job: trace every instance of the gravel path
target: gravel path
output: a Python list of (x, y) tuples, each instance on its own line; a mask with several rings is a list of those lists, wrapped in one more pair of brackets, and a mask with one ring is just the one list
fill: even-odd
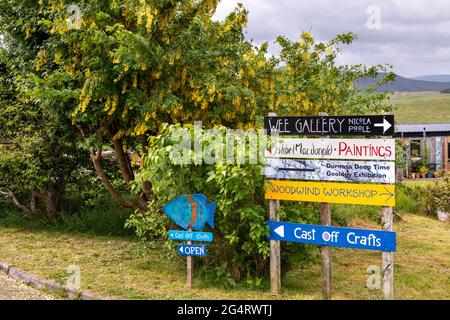
[(55, 298), (43, 292), (26, 285), (18, 280), (9, 277), (4, 273), (0, 271), (0, 300), (51, 300), (55, 299)]

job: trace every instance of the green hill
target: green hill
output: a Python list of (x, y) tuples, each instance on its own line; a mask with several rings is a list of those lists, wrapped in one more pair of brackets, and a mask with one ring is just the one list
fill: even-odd
[(435, 123), (450, 122), (450, 95), (433, 92), (419, 92), (415, 93), (396, 93), (391, 96), (391, 100), (397, 109), (394, 112), (397, 124), (408, 123)]

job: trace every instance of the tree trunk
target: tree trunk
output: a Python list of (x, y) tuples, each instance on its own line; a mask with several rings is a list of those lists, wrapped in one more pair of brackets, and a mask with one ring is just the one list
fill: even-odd
[(33, 191), (31, 195), (30, 205), (30, 209), (33, 214), (36, 214), (37, 210), (37, 201), (36, 201), (38, 196), (36, 191)]
[(111, 195), (116, 202), (121, 206), (125, 208), (129, 208), (134, 210), (138, 210), (144, 212), (146, 208), (139, 207), (133, 203), (129, 202), (122, 198), (122, 196), (116, 191), (103, 170), (101, 164), (102, 150), (100, 149), (96, 151), (91, 150), (91, 157), (94, 167), (102, 182), (105, 187)]
[(57, 215), (58, 211), (56, 203), (56, 199), (55, 194), (53, 189), (50, 185), (45, 192), (44, 197), (44, 203), (46, 207), (47, 215), (49, 218), (53, 218)]
[(110, 136), (115, 152), (116, 157), (118, 162), (121, 173), (127, 186), (130, 187), (131, 182), (134, 180), (134, 175), (132, 171), (128, 165), (126, 159), (128, 157), (123, 149), (123, 141), (120, 139), (114, 139), (115, 133), (111, 128), (112, 127), (108, 126), (108, 132)]
[[(120, 139), (114, 139), (116, 132), (109, 126), (107, 127), (115, 152), (115, 153), (119, 166), (122, 176), (128, 188), (131, 189), (131, 184), (134, 180), (134, 173), (132, 169), (130, 160), (127, 153), (124, 151), (124, 147), (123, 140), (119, 138)], [(140, 192), (137, 196), (137, 200), (141, 208), (147, 208), (148, 200), (149, 200), (144, 192)]]
[(31, 210), (21, 203), (17, 197), (13, 192), (7, 191), (6, 192), (0, 191), (0, 195), (2, 195), (7, 198), (11, 199), (11, 200), (17, 208), (21, 210), (23, 213), (27, 214), (31, 214)]

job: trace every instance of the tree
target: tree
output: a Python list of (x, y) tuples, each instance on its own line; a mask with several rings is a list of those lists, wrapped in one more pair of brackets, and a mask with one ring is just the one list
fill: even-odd
[(40, 25), (50, 37), (37, 54), (35, 59), (36, 71), (25, 80), (24, 87), (33, 82), (34, 87), (28, 90), (31, 98), (59, 104), (59, 112), (70, 115), (85, 142), (91, 149), (91, 159), (103, 183), (113, 197), (121, 206), (144, 211), (153, 194), (150, 183), (144, 180), (142, 192), (138, 192), (136, 201), (131, 202), (117, 192), (102, 169), (102, 154), (104, 146), (112, 146), (125, 184), (131, 191), (136, 171), (127, 154), (128, 150), (141, 155), (148, 149), (148, 138), (157, 134), (163, 123), (187, 123), (200, 119), (207, 127), (219, 122), (229, 125), (254, 123), (257, 115), (263, 115), (266, 108), (257, 95), (261, 80), (256, 76), (261, 72), (272, 72), (264, 57), (266, 47), (258, 50), (244, 39), (242, 29), (247, 18), (245, 10), (240, 7), (223, 22), (210, 21), (218, 1), (146, 1), (128, 0), (119, 4), (114, 1), (86, 1), (82, 7), (82, 18), (76, 23), (67, 24), (71, 18), (63, 2), (41, 1), (41, 11), (48, 12), (49, 19), (40, 20)]
[(27, 78), (34, 86), (29, 92), (31, 99), (63, 101), (64, 105), (59, 104), (58, 111), (70, 116), (86, 144), (91, 150), (91, 159), (100, 178), (112, 196), (121, 206), (145, 212), (149, 200), (154, 198), (150, 182), (145, 180), (134, 201), (129, 201), (114, 189), (102, 167), (102, 152), (105, 147), (113, 149), (125, 184), (129, 190), (136, 190), (133, 183), (137, 168), (131, 162), (128, 151), (143, 156), (148, 148), (149, 137), (157, 135), (164, 123), (190, 123), (201, 120), (207, 128), (219, 123), (231, 127), (250, 127), (270, 111), (301, 114), (314, 114), (321, 110), (331, 113), (344, 110), (348, 113), (355, 112), (355, 108), (377, 109), (382, 96), (359, 94), (354, 86), (355, 78), (377, 71), (378, 67), (369, 69), (362, 66), (336, 67), (334, 63), (339, 43), (349, 44), (355, 37), (351, 34), (341, 35), (327, 44), (316, 44), (309, 33), (304, 33), (299, 43), (281, 37), (277, 40), (282, 47), (281, 59), (266, 59), (267, 43), (258, 48), (244, 38), (243, 29), (247, 21), (247, 11), (240, 6), (222, 22), (212, 20), (218, 0), (151, 1), (137, 0), (115, 1), (80, 1), (78, 7), (67, 6), (64, 1), (41, 0), (39, 9), (49, 17), (38, 22), (49, 38), (36, 55), (36, 72)]
[[(39, 12), (39, 7), (33, 1), (26, 1), (18, 3), (14, 1), (7, 1), (0, 4), (0, 33), (5, 34), (4, 45), (0, 50), (0, 195), (9, 199), (22, 211), (26, 213), (36, 213), (41, 203), (49, 216), (54, 217), (59, 210), (60, 201), (66, 185), (74, 176), (79, 168), (86, 165), (83, 155), (77, 145), (76, 132), (72, 127), (69, 119), (61, 114), (56, 113), (43, 102), (34, 101), (24, 98), (23, 93), (16, 83), (17, 78), (25, 75), (34, 70), (33, 60), (39, 49), (46, 40), (46, 36), (37, 28), (32, 30), (31, 25), (43, 17)], [(23, 18), (27, 16), (28, 20)]]

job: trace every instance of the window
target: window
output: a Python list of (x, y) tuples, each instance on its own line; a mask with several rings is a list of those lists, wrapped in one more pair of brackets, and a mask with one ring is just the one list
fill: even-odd
[(422, 156), (421, 155), (421, 141), (419, 140), (412, 140), (410, 146), (410, 152), (411, 156), (416, 157)]

